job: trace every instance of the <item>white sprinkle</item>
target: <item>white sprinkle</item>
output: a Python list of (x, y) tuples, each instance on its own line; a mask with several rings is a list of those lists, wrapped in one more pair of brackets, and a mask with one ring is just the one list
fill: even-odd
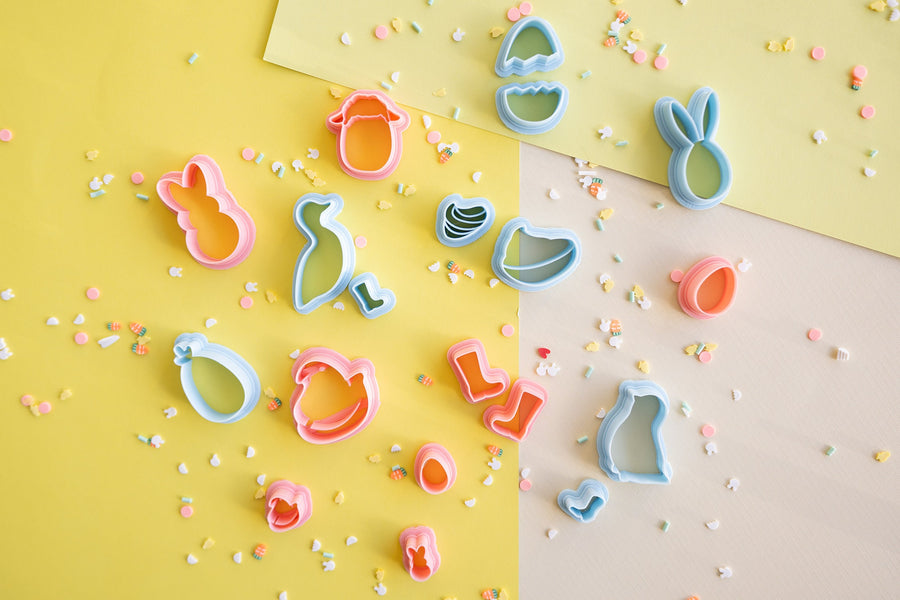
[(178, 465), (178, 469), (179, 473), (183, 474), (187, 474), (188, 472), (188, 468), (185, 463), (181, 463)]
[(211, 466), (216, 467), (220, 466), (221, 462), (217, 454), (213, 454), (209, 462)]
[(474, 279), (475, 275), (474, 271), (472, 269), (468, 269), (464, 271), (464, 275), (470, 279)]
[(397, 70), (390, 75), (390, 78), (394, 84), (398, 83), (400, 75), (400, 74)]
[(601, 408), (596, 414), (596, 418), (601, 419), (602, 419), (606, 416), (606, 412), (605, 408)]
[(111, 174), (105, 174), (102, 179), (104, 184), (108, 185), (108, 183), (109, 185), (114, 178), (115, 177)]
[(559, 200), (561, 196), (557, 190), (553, 188), (552, 188), (548, 191), (548, 195), (550, 199), (555, 200)]
[(332, 571), (335, 569), (335, 563), (333, 560), (330, 560), (322, 562), (323, 569), (325, 572)]
[(0, 299), (5, 300), (3, 301), (8, 301), (15, 297), (15, 294), (14, 294), (12, 289), (8, 288), (7, 289), (0, 292)]
[(547, 537), (552, 540), (557, 534), (557, 530), (553, 529), (548, 529), (546, 533)]
[(705, 445), (705, 450), (707, 454), (708, 455), (712, 455), (717, 453), (718, 451), (717, 446), (715, 442), (710, 442)]
[(290, 353), (289, 356), (291, 359), (295, 359), (299, 356), (300, 352), (299, 349), (296, 349)]
[(265, 483), (266, 478), (266, 474), (260, 474), (256, 479), (257, 484), (261, 486), (263, 486)]
[(307, 157), (310, 158), (314, 160), (318, 159), (320, 154), (318, 149), (314, 148), (308, 148), (308, 153)]
[(452, 284), (456, 284), (458, 280), (458, 275), (455, 273), (451, 272), (447, 274), (450, 281)]
[(493, 484), (493, 479), (492, 475), (489, 474), (482, 482), (485, 486), (489, 486)]
[(478, 183), (480, 180), (482, 176), (482, 172), (481, 171), (477, 171), (472, 174), (472, 178), (473, 182)]
[(168, 273), (172, 278), (178, 277), (182, 277), (182, 267), (172, 266), (168, 269)]
[(251, 458), (255, 456), (255, 450), (252, 446), (248, 446), (246, 452), (246, 458)]
[(278, 600), (288, 600), (288, 596), (286, 591), (283, 591), (279, 593)]
[(314, 539), (311, 546), (311, 550), (314, 552), (320, 551), (321, 547), (321, 543), (318, 539)]
[(338, 301), (334, 303), (332, 307), (336, 310), (342, 311), (346, 309), (343, 303), (339, 301)]
[(715, 520), (708, 522), (704, 525), (710, 530), (714, 530), (718, 529), (719, 525), (719, 521), (718, 520)]
[(300, 159), (296, 159), (292, 161), (291, 165), (295, 171), (295, 172), (299, 172), (300, 170), (304, 168), (302, 161)]
[(100, 189), (102, 185), (102, 183), (99, 178), (95, 177), (89, 182), (89, 188), (94, 191), (96, 191)]
[(187, 562), (189, 565), (193, 565), (197, 564), (198, 560), (193, 554), (189, 554), (187, 557)]
[[(283, 168), (285, 166), (279, 161), (273, 161), (271, 165), (272, 172), (277, 174), (279, 170)], [(251, 290), (246, 290), (249, 291)]]
[(726, 488), (730, 489), (733, 491), (737, 491), (738, 488), (740, 484), (740, 481), (736, 478), (732, 478), (726, 483)]
[(164, 408), (164, 413), (167, 419), (169, 419), (177, 415), (177, 409), (173, 407), (169, 407), (165, 409)]
[(451, 35), (452, 39), (456, 42), (461, 42), (465, 36), (465, 32), (460, 29), (462, 28), (457, 28)]
[(118, 335), (112, 335), (98, 340), (97, 342), (102, 348), (106, 348), (110, 346), (116, 342), (120, 339)]
[(84, 323), (85, 319), (84, 315), (79, 313), (75, 318), (73, 321), (74, 324), (79, 325)]
[(232, 559), (236, 564), (240, 564), (242, 560), (242, 554), (241, 552), (237, 552), (233, 555)]
[(440, 263), (436, 261), (428, 266), (428, 270), (432, 272), (436, 272), (438, 271), (440, 267)]
[(55, 326), (59, 324), (59, 320), (55, 317), (51, 317), (47, 319), (46, 324), (49, 326)]
[(249, 282), (246, 282), (244, 287), (246, 292), (250, 293), (257, 292), (258, 290), (258, 284), (257, 282), (253, 282), (247, 281)]
[(345, 542), (347, 546), (350, 546), (358, 542), (358, 540), (354, 535), (353, 537), (352, 535), (347, 537)]
[(849, 361), (849, 351), (842, 347), (837, 347), (835, 355), (836, 360), (841, 361)]
[(722, 579), (726, 578), (730, 578), (733, 574), (733, 572), (731, 568), (727, 566), (719, 567), (718, 570), (719, 575)]
[(393, 444), (390, 450), (391, 453), (397, 453), (401, 451), (402, 449), (400, 445), (398, 444)]
[(501, 468), (502, 464), (496, 457), (494, 457), (486, 464), (493, 470), (498, 470)]
[(422, 118), (423, 124), (426, 129), (430, 129), (432, 122), (431, 117), (428, 115), (423, 115)]
[(382, 596), (386, 594), (387, 590), (386, 586), (384, 586), (383, 582), (380, 582), (375, 586), (373, 588), (377, 595)]
[(476, 503), (476, 499), (474, 498), (469, 498), (464, 501), (465, 506), (469, 507), (469, 508), (473, 507)]
[(733, 389), (732, 392), (732, 397), (734, 401), (739, 401), (742, 397), (742, 392), (738, 389)]
[(529, 477), (531, 471), (529, 467), (523, 467), (520, 471), (520, 477), (524, 479)]
[(499, 284), (499, 279), (493, 278), (491, 280), (490, 278), (489, 285), (492, 289), (493, 288), (498, 284)]
[(877, 171), (869, 167), (865, 167), (867, 168), (864, 168), (863, 172), (866, 177), (871, 177), (875, 175)]
[(206, 328), (210, 328), (217, 324), (217, 320), (213, 318), (208, 318), (205, 322), (205, 324)]
[(610, 137), (613, 133), (613, 131), (611, 127), (607, 126), (597, 131), (599, 132), (601, 140), (602, 139), (606, 139)]
[(349, 34), (345, 31), (341, 36), (340, 40), (343, 45), (347, 46), (351, 45), (351, 40)]

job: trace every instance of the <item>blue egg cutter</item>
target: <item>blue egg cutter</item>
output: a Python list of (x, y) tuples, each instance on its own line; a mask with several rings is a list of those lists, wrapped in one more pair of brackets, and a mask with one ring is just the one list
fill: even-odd
[[(506, 127), (521, 134), (532, 135), (545, 133), (556, 127), (565, 114), (568, 104), (568, 89), (560, 82), (537, 81), (528, 83), (512, 83), (504, 85), (497, 89), (495, 97), (496, 108), (500, 119)], [(534, 96), (538, 94), (556, 94), (558, 98), (557, 104), (552, 113), (544, 119), (534, 121), (525, 119), (516, 114), (510, 105), (510, 96)]]

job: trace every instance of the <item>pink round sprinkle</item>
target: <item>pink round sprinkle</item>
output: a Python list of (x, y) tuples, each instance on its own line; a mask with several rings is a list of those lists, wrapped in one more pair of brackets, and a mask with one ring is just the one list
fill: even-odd
[(521, 17), (521, 12), (519, 8), (513, 7), (508, 10), (507, 14), (507, 18), (510, 22), (514, 22), (518, 21)]
[(698, 356), (699, 361), (702, 363), (708, 363), (711, 361), (712, 357), (711, 353), (708, 351), (702, 351)]
[(383, 40), (387, 38), (389, 33), (387, 26), (383, 25), (378, 25), (375, 29), (374, 35), (380, 40)]
[(23, 406), (31, 406), (34, 402), (33, 396), (29, 395), (31, 394), (26, 394), (21, 397), (20, 400)]
[(858, 65), (853, 68), (852, 72), (851, 72), (854, 78), (861, 80), (866, 79), (868, 72), (866, 67), (862, 65)]
[(180, 510), (180, 513), (182, 517), (186, 518), (190, 518), (193, 514), (193, 508), (189, 505), (183, 505)]
[(144, 180), (144, 175), (139, 171), (135, 171), (135, 172), (131, 174), (131, 182), (136, 185), (137, 185), (141, 184)]
[(647, 57), (647, 52), (641, 49), (639, 49), (632, 54), (632, 58), (635, 63), (640, 64), (646, 61)]
[(242, 296), (240, 300), (240, 306), (245, 309), (250, 309), (253, 305), (253, 299), (249, 296)]
[(813, 59), (818, 61), (824, 59), (825, 55), (825, 49), (819, 46), (812, 48), (810, 54)]
[(7, 129), (3, 129), (1, 130), (0, 131), (0, 141), (7, 142), (11, 140), (13, 136), (13, 135), (11, 131)]
[(525, 478), (527, 479), (522, 479), (519, 484), (519, 486), (520, 490), (525, 491), (529, 491), (532, 487), (532, 483), (529, 479)]
[(533, 7), (530, 2), (523, 2), (518, 6), (519, 11), (522, 16), (527, 16), (531, 14)]
[(701, 433), (703, 437), (710, 438), (715, 434), (716, 430), (714, 426), (710, 424), (704, 424), (701, 428)]
[(52, 405), (49, 402), (46, 401), (42, 402), (38, 405), (38, 409), (41, 414), (45, 414), (49, 413), (52, 409)]
[(812, 341), (818, 341), (822, 336), (822, 331), (817, 328), (811, 328), (807, 334), (808, 339)]
[(515, 332), (515, 328), (510, 324), (504, 324), (501, 329), (501, 334), (505, 337), (509, 337), (513, 336)]
[(254, 150), (250, 147), (246, 147), (242, 150), (241, 155), (244, 160), (249, 161), (254, 159), (256, 154)]
[(367, 244), (367, 239), (363, 236), (357, 236), (354, 241), (355, 244), (357, 248), (365, 248)]
[(665, 70), (669, 65), (669, 59), (663, 55), (659, 55), (654, 58), (653, 65), (657, 70)]
[(432, 130), (428, 132), (426, 136), (426, 141), (431, 144), (437, 144), (441, 139), (441, 132)]
[(95, 300), (99, 298), (100, 294), (99, 289), (95, 287), (91, 287), (86, 290), (86, 297), (91, 300)]
[(865, 119), (869, 119), (875, 116), (875, 110), (874, 106), (870, 105), (864, 105), (860, 110), (860, 116)]
[(83, 332), (77, 332), (74, 337), (76, 344), (82, 345), (88, 342), (89, 337), (87, 333)]
[(680, 283), (684, 276), (684, 273), (680, 270), (677, 269), (670, 272), (670, 278), (674, 283)]

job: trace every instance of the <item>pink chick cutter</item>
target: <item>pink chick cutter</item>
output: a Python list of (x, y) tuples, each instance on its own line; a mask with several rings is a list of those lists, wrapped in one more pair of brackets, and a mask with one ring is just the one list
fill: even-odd
[(287, 480), (279, 480), (270, 484), (266, 492), (266, 518), (270, 528), (274, 531), (279, 532), (287, 531), (302, 525), (312, 516), (312, 502), (310, 490), (305, 486), (297, 484)]

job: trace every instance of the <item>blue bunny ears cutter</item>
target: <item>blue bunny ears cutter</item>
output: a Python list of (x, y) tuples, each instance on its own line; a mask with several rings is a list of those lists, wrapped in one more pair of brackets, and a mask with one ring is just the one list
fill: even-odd
[[(672, 194), (679, 203), (687, 208), (697, 210), (707, 209), (717, 205), (728, 195), (732, 184), (732, 167), (723, 150), (714, 140), (719, 121), (719, 103), (717, 94), (710, 87), (702, 87), (693, 94), (686, 108), (673, 98), (668, 96), (660, 98), (654, 106), (654, 117), (661, 136), (672, 149), (672, 153), (668, 166), (668, 180)], [(709, 197), (701, 197), (692, 190), (687, 175), (687, 166), (689, 157), (696, 144), (699, 144), (712, 155), (718, 165), (720, 180), (718, 188), (714, 194)]]

